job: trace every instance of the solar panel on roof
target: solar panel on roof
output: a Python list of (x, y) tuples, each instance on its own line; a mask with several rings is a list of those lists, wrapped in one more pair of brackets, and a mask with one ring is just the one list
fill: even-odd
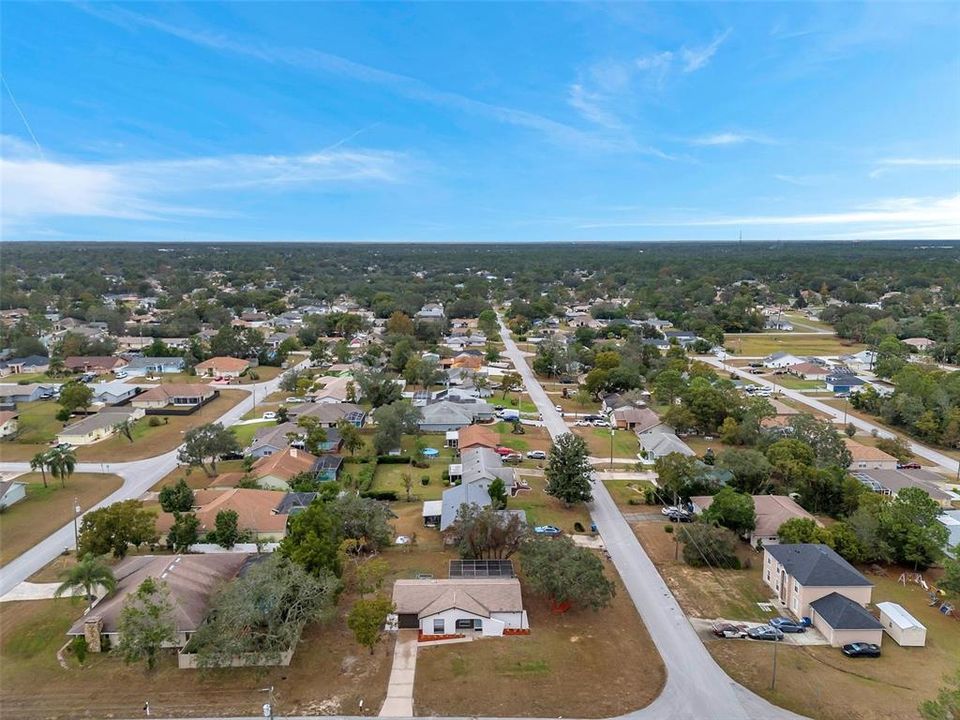
[(449, 578), (514, 578), (514, 573), (512, 561), (507, 559), (479, 559), (475, 560), (450, 560)]

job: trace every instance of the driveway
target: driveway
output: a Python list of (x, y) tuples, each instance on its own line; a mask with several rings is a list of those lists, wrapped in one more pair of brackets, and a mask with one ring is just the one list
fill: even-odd
[[(603, 483), (595, 482), (593, 488), (594, 500), (590, 507), (591, 515), (627, 590), (657, 647), (667, 671), (667, 680), (661, 695), (649, 706), (628, 716), (634, 720), (670, 719), (779, 720), (802, 717), (773, 705), (733, 681), (712, 658), (620, 512)], [(554, 439), (570, 431), (520, 353), (501, 317), (501, 338), (505, 345), (505, 353), (515, 364), (529, 395), (542, 414), (544, 424)]]
[[(97, 509), (120, 501), (139, 498), (152, 486), (178, 466), (178, 448), (161, 455), (145, 459), (123, 463), (85, 462), (77, 464), (76, 471), (89, 473), (110, 472), (123, 478), (123, 485), (115, 492), (90, 509)], [(4, 595), (53, 560), (66, 549), (74, 548), (73, 519), (70, 522), (0, 569), (0, 596)], [(254, 408), (256, 398), (262, 399), (279, 388), (280, 375), (266, 382), (230, 388), (247, 391), (251, 394), (216, 420), (227, 426), (235, 424), (246, 413)], [(0, 472), (30, 472), (29, 462), (1, 462)], [(306, 360), (293, 367), (298, 368), (310, 362)]]
[[(690, 622), (701, 639), (728, 642), (740, 641), (754, 643), (772, 641), (763, 641), (733, 638), (719, 639), (714, 636), (711, 629), (716, 622), (729, 622), (742, 625), (749, 629), (764, 624), (759, 622), (718, 619), (690, 618)], [(817, 630), (811, 627), (802, 633), (784, 633), (784, 639), (780, 642), (787, 645), (798, 646), (829, 645), (828, 640)]]
[[(748, 379), (760, 385), (771, 388), (786, 397), (804, 404), (832, 418), (836, 422), (843, 422), (845, 415), (847, 421), (866, 433), (876, 432), (880, 437), (889, 438), (898, 437), (893, 433), (880, 426), (861, 419), (806, 395), (802, 392), (782, 387), (760, 377), (752, 375), (740, 368), (726, 364), (714, 356), (698, 356), (697, 359), (725, 371), (732, 372), (744, 379)], [(960, 462), (934, 449), (904, 436), (914, 454), (934, 462), (953, 475), (957, 474)]]

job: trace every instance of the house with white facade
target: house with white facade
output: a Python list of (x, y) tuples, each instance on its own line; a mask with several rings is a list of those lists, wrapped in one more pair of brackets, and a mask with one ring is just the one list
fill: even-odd
[(503, 636), (507, 631), (529, 631), (529, 620), (523, 607), (520, 581), (515, 578), (453, 578), (449, 579), (400, 579), (395, 582), (392, 596), (399, 628), (418, 629), (421, 636), (451, 635), (479, 635), (487, 637)]

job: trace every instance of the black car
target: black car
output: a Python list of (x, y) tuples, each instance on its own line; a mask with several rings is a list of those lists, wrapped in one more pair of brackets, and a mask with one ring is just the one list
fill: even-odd
[(876, 644), (860, 642), (847, 644), (842, 646), (842, 650), (843, 654), (851, 658), (860, 657), (880, 657), (881, 653), (880, 647)]
[(693, 517), (691, 514), (679, 509), (675, 509), (666, 513), (666, 516), (670, 522), (688, 523), (693, 521)]

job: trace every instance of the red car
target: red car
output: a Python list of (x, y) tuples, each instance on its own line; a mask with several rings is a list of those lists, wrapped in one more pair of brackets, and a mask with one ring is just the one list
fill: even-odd
[(500, 455), (505, 457), (517, 451), (507, 447), (499, 446), (495, 448), (495, 452)]

